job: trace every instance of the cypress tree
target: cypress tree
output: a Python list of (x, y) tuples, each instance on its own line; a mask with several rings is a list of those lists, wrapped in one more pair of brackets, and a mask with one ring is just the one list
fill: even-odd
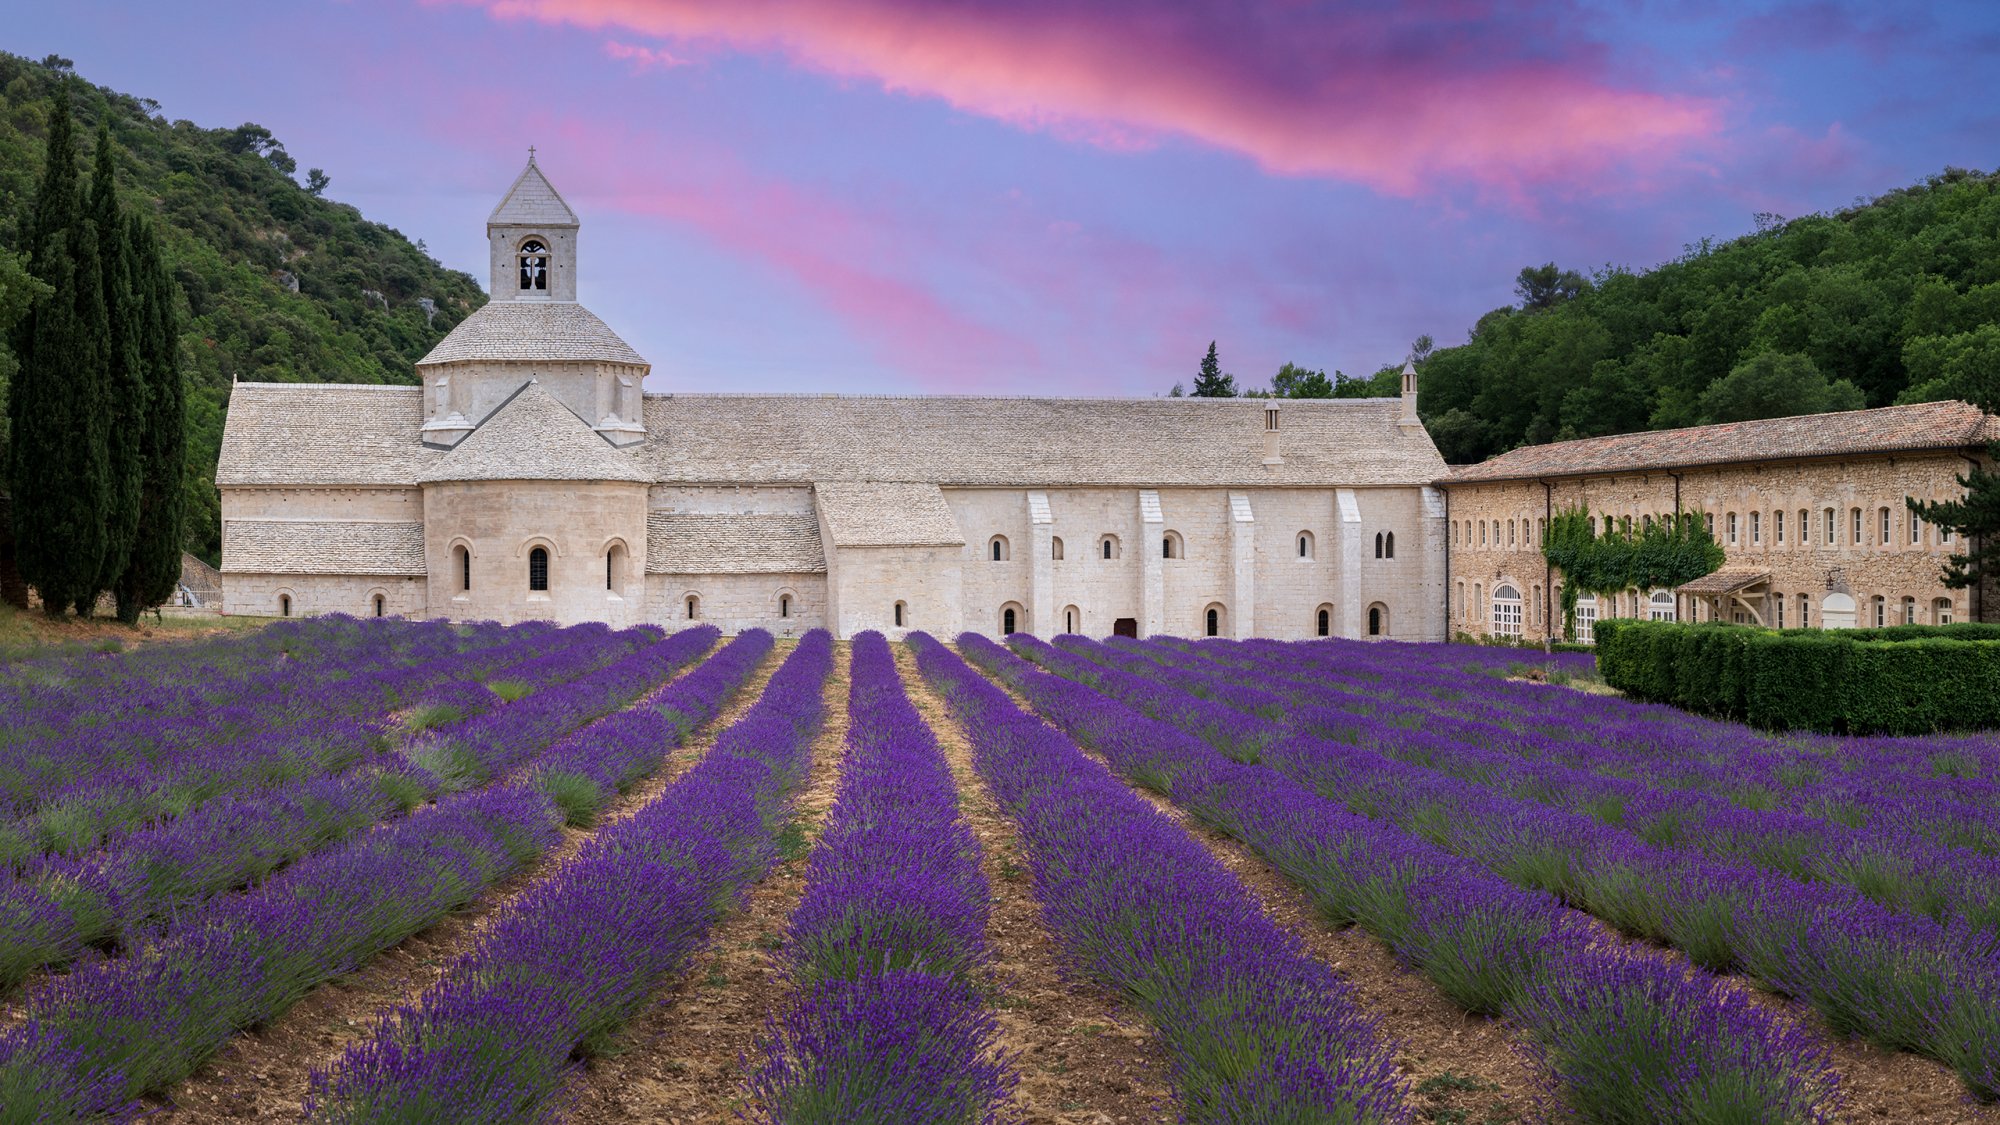
[(107, 325), (95, 227), (83, 214), (67, 86), (58, 88), (49, 127), (45, 168), (25, 232), (31, 272), (52, 290), (34, 303), (17, 336), (18, 368), (9, 406), (11, 443), (8, 469), (17, 562), (22, 577), (39, 591), (47, 614), (59, 617), (67, 607), (93, 596), (104, 555), (108, 460), (99, 389), (103, 379)]
[(136, 289), (129, 225), (118, 203), (112, 138), (108, 111), (100, 124), (89, 206), (90, 219), (95, 224), (107, 318), (106, 363), (97, 389), (101, 397), (97, 411), (104, 423), (108, 472), (105, 514), (105, 546), (95, 588), (78, 612), (86, 614), (101, 592), (115, 589), (127, 566), (139, 519), (144, 463), (141, 445), (147, 388), (140, 368), (139, 339), (143, 315)]
[(1232, 376), (1221, 372), (1215, 341), (1211, 341), (1193, 384), (1192, 397), (1235, 397), (1237, 393)]
[(135, 623), (141, 610), (167, 602), (179, 584), (184, 534), (185, 399), (178, 350), (180, 330), (176, 284), (166, 268), (156, 232), (136, 215), (128, 223), (133, 254), (135, 292), (139, 299), (139, 360), (145, 383), (145, 412), (140, 424), (143, 469), (138, 522), (128, 564), (116, 587), (119, 619)]

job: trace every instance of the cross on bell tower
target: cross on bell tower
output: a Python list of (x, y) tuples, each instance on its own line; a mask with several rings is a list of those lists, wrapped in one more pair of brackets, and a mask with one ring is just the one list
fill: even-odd
[(493, 301), (576, 301), (577, 217), (536, 164), (536, 146), (529, 145), (527, 164), (487, 222), (491, 263), (490, 289)]

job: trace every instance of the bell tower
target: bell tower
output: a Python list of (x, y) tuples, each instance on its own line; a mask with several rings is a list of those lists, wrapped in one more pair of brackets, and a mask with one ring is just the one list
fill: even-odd
[(575, 302), (578, 218), (540, 170), (531, 145), (527, 164), (487, 221), (491, 269), (490, 292), (494, 302), (539, 301)]

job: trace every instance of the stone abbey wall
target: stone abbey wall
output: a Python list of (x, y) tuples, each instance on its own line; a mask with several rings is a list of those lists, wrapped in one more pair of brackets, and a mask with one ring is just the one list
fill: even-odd
[[(1909, 611), (1916, 623), (1971, 620), (1976, 608), (1969, 590), (1946, 590), (1939, 578), (1944, 558), (1958, 548), (1906, 510), (1904, 498), (1949, 499), (1961, 492), (1954, 479), (1969, 463), (1954, 454), (1904, 454), (1686, 469), (1679, 472), (1680, 507), (1712, 517), (1715, 534), (1726, 553), (1725, 567), (1769, 570), (1771, 593), (1782, 596), (1782, 618), (1774, 611), (1770, 624), (1819, 626), (1825, 596), (1836, 591), (1853, 595), (1859, 625), (1895, 624)], [(1494, 589), (1506, 584), (1522, 594), (1522, 637), (1541, 640), (1560, 610), (1539, 545), (1546, 514), (1580, 506), (1601, 518), (1642, 520), (1674, 511), (1676, 476), (1657, 471), (1549, 481), (1508, 481), (1453, 484), (1449, 489), (1450, 628), (1480, 638), (1496, 632)], [(1600, 616), (1649, 616), (1652, 599), (1627, 593), (1598, 606)], [(1694, 600), (1683, 596), (1674, 605), (1677, 619), (1690, 619)], [(1803, 538), (1799, 513), (1806, 513)]]

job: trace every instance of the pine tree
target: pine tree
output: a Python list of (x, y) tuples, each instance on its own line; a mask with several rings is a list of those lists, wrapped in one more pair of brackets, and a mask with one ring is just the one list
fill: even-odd
[[(1988, 465), (1974, 466), (1956, 480), (1967, 492), (1961, 500), (1939, 502), (1905, 501), (1909, 509), (1925, 521), (1951, 531), (1963, 550), (1946, 558), (1941, 581), (1949, 588), (1971, 588), (1982, 591), (1982, 613), (1990, 619), (1996, 608), (1989, 601), (2000, 588), (2000, 467), (2000, 442), (1987, 449)], [(2000, 371), (1982, 369), (1968, 384), (1959, 388), (1965, 399), (1990, 415), (2000, 415)]]
[(1212, 340), (1194, 381), (1192, 397), (1237, 397), (1233, 376), (1221, 372), (1216, 344)]
[(106, 364), (97, 389), (101, 397), (96, 412), (104, 421), (108, 465), (104, 553), (96, 584), (81, 612), (96, 604), (98, 593), (115, 589), (127, 566), (139, 520), (144, 466), (142, 443), (146, 389), (139, 352), (142, 312), (136, 290), (130, 230), (117, 198), (113, 146), (108, 115), (99, 127), (88, 215), (96, 229), (108, 327), (105, 340)]
[(138, 524), (128, 564), (116, 587), (119, 619), (134, 623), (143, 609), (167, 602), (179, 584), (184, 537), (185, 401), (179, 357), (178, 288), (164, 264), (157, 234), (136, 215), (128, 223), (133, 254), (135, 293), (139, 299), (139, 359), (144, 380), (146, 409), (140, 424), (143, 475)]
[(21, 576), (41, 594), (45, 611), (53, 617), (93, 595), (104, 554), (108, 461), (99, 389), (104, 372), (107, 325), (95, 227), (83, 214), (67, 88), (59, 89), (49, 124), (45, 170), (25, 229), (32, 273), (52, 291), (34, 303), (17, 336), (18, 369), (9, 404), (11, 444), (8, 469), (17, 562)]

